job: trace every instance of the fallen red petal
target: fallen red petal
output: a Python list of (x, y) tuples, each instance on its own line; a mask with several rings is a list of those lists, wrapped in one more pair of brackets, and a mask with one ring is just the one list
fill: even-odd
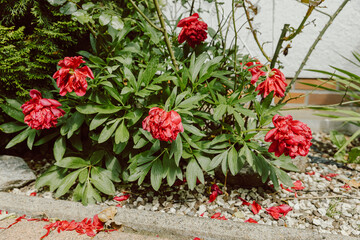
[(283, 216), (286, 216), (288, 212), (290, 212), (292, 209), (289, 205), (285, 204), (280, 205), (278, 206), (279, 210), (279, 213), (283, 214)]
[(209, 198), (209, 202), (213, 202), (216, 198), (218, 194), (217, 191), (213, 191), (210, 196)]
[(282, 185), (284, 184), (280, 184), (280, 187), (284, 190), (285, 190), (289, 192), (294, 192), (294, 191), (288, 188), (286, 188)]
[(221, 213), (219, 212), (220, 213), (216, 213), (212, 216), (210, 217), (212, 218), (216, 218), (220, 217)]
[(251, 209), (252, 211), (255, 215), (259, 213), (259, 212), (262, 208), (259, 204), (254, 201), (253, 202), (251, 205)]
[(204, 215), (204, 213), (200, 214), (201, 217), (205, 216)]
[(248, 219), (243, 222), (254, 223), (259, 223), (257, 221), (251, 218)]
[(272, 207), (264, 209), (268, 212), (267, 213), (271, 215), (274, 219), (278, 220), (280, 216), (279, 209), (278, 207)]
[(127, 200), (130, 196), (130, 194), (126, 194), (126, 195), (119, 196), (115, 196), (113, 199), (113, 200), (118, 201), (123, 201)]
[[(346, 190), (350, 190), (351, 188), (352, 187), (347, 184), (345, 184), (342, 186), (340, 187), (343, 188)], [(1, 211), (0, 213), (1, 215)]]
[(316, 174), (315, 173), (314, 171), (310, 172), (306, 172), (306, 174), (311, 176)]
[(240, 197), (237, 198), (240, 199), (242, 201), (242, 205), (246, 205), (249, 206), (252, 205), (244, 199)]
[(200, 238), (196, 237), (192, 240), (202, 240)]
[(298, 180), (293, 183), (294, 185), (294, 187), (291, 187), (292, 189), (297, 190), (302, 190), (306, 188), (302, 185), (302, 184), (301, 180)]
[(38, 194), (36, 192), (32, 192), (31, 194), (30, 192), (30, 196), (36, 196)]

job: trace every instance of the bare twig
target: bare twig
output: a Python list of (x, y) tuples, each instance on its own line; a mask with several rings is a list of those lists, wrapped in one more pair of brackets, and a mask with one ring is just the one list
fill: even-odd
[(234, 91), (236, 90), (237, 84), (237, 69), (236, 71), (237, 65), (237, 31), (236, 27), (235, 10), (235, 0), (232, 0), (232, 16), (234, 31), (235, 35), (234, 54), (234, 74), (235, 72), (234, 81)]
[(246, 8), (245, 3), (245, 1), (243, 1), (243, 6), (247, 20), (248, 23), (251, 31), (253, 35), (255, 41), (263, 55), (267, 60), (267, 61), (271, 62), (271, 58), (266, 54), (257, 37), (256, 31), (253, 27), (251, 21), (249, 13)]
[(303, 69), (310, 56), (318, 43), (320, 41), (330, 25), (331, 25), (334, 20), (341, 11), (350, 0), (344, 0), (343, 2), (336, 11), (330, 18), (329, 20), (323, 28), (314, 42), (308, 51), (300, 66), (295, 74), (295, 76), (287, 87), (283, 98), (281, 98), (278, 104), (281, 104), (284, 100), (284, 98), (289, 91), (290, 91), (291, 87), (297, 79), (300, 73)]

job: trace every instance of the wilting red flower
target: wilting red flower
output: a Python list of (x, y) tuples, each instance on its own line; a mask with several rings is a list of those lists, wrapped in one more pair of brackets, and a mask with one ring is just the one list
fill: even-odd
[(297, 120), (293, 120), (292, 116), (288, 115), (284, 117), (276, 114), (272, 120), (275, 127), (268, 132), (265, 137), (265, 142), (272, 142), (269, 148), (268, 152), (274, 152), (277, 157), (283, 154), (292, 158), (294, 158), (298, 155), (305, 156), (308, 154), (311, 144), (312, 134), (310, 128), (305, 124)]
[(251, 209), (252, 211), (256, 216), (257, 212), (258, 214), (259, 212), (262, 208), (259, 204), (254, 201), (253, 202), (251, 205)]
[(259, 223), (257, 221), (251, 218), (248, 219), (243, 222), (252, 223)]
[[(260, 62), (256, 60), (256, 62), (250, 62), (246, 63), (246, 67), (247, 66), (250, 68), (246, 68), (244, 65), (244, 69), (246, 69), (252, 74), (251, 83), (252, 84), (254, 85), (258, 80), (260, 76), (265, 76), (266, 74), (267, 73), (263, 71), (262, 72), (261, 67), (264, 67), (263, 66)], [(254, 66), (254, 65), (258, 65), (259, 66)]]
[(302, 185), (302, 184), (301, 180), (298, 180), (293, 183), (294, 185), (294, 187), (291, 187), (292, 189), (297, 190), (302, 190), (306, 188)]
[(151, 133), (152, 137), (159, 140), (164, 141), (169, 141), (171, 142), (176, 139), (178, 133), (184, 131), (180, 116), (177, 112), (173, 111), (167, 112), (164, 110), (157, 107), (153, 107), (149, 112), (149, 116), (144, 119), (142, 123), (143, 129)]
[(252, 204), (248, 202), (244, 199), (240, 197), (237, 197), (242, 201), (242, 205), (245, 205), (249, 206)]
[(183, 19), (179, 21), (177, 27), (182, 27), (182, 29), (178, 37), (178, 41), (181, 45), (185, 40), (191, 46), (189, 47), (195, 48), (196, 45), (198, 45), (207, 38), (207, 33), (206, 31), (208, 27), (206, 23), (198, 20), (199, 16), (198, 13), (195, 13), (191, 16)]
[(273, 91), (274, 91), (274, 96), (281, 97), (283, 97), (287, 84), (285, 81), (285, 77), (283, 73), (279, 70), (274, 68), (268, 73), (267, 74), (267, 78), (261, 83), (257, 86), (256, 91), (260, 91), (258, 95), (262, 94), (264, 99), (268, 95)]
[(30, 91), (30, 95), (32, 99), (26, 102), (21, 106), (23, 114), (25, 115), (24, 122), (32, 128), (37, 130), (42, 129), (48, 128), (55, 127), (57, 123), (57, 119), (65, 114), (64, 110), (57, 108), (62, 105), (57, 101), (53, 99), (46, 99), (42, 98), (41, 93), (37, 90), (34, 89)]
[(292, 210), (293, 209), (289, 206), (285, 204), (283, 204), (279, 206), (276, 206), (264, 209), (275, 219), (278, 220), (280, 217), (285, 216), (286, 216), (288, 212)]
[(216, 191), (213, 191), (210, 196), (209, 198), (209, 202), (213, 202), (216, 198), (218, 194)]
[(118, 201), (123, 201), (127, 200), (130, 196), (130, 194), (126, 194), (126, 195), (119, 196), (115, 196), (113, 199), (113, 200)]
[(60, 90), (60, 95), (62, 96), (66, 95), (66, 93), (74, 91), (76, 95), (81, 96), (85, 95), (87, 89), (88, 83), (87, 85), (86, 77), (94, 78), (93, 74), (91, 70), (88, 66), (84, 66), (80, 68), (79, 67), (81, 63), (85, 63), (81, 56), (75, 57), (66, 57), (57, 64), (62, 68), (56, 72), (53, 76), (54, 79), (57, 79), (56, 83)]

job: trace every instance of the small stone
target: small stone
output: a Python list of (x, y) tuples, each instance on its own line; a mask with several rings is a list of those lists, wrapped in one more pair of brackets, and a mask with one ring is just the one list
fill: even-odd
[(321, 225), (322, 221), (320, 219), (314, 218), (313, 220), (313, 224), (319, 226)]
[(240, 219), (244, 219), (245, 217), (245, 213), (240, 211), (234, 213), (235, 217), (239, 218)]
[(278, 222), (278, 226), (284, 226), (285, 225), (285, 221), (283, 219), (279, 219)]
[(199, 208), (200, 209), (196, 212), (200, 215), (206, 211), (206, 206), (205, 205), (200, 205)]

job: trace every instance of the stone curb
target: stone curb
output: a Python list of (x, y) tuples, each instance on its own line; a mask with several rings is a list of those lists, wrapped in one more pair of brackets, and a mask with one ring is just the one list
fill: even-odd
[[(270, 240), (280, 240), (285, 239), (297, 240), (314, 239), (349, 240), (357, 238), (340, 235), (324, 234), (309, 230), (304, 230), (282, 227), (277, 227), (265, 225), (227, 221), (204, 218), (175, 215), (158, 212), (152, 212), (143, 210), (127, 209), (118, 208), (118, 212), (114, 220), (121, 223), (123, 223), (125, 232), (131, 232), (135, 231), (142, 234), (157, 234), (161, 237), (165, 237), (171, 239), (192, 239), (196, 236), (207, 240), (214, 239), (224, 240), (247, 239), (259, 240), (263, 239)], [(99, 205), (83, 206), (81, 203), (61, 200), (57, 200), (26, 196), (0, 192), (0, 209), (33, 217), (42, 217), (57, 218), (70, 221), (71, 220), (81, 221), (82, 219), (91, 217), (108, 207), (105, 205)]]

